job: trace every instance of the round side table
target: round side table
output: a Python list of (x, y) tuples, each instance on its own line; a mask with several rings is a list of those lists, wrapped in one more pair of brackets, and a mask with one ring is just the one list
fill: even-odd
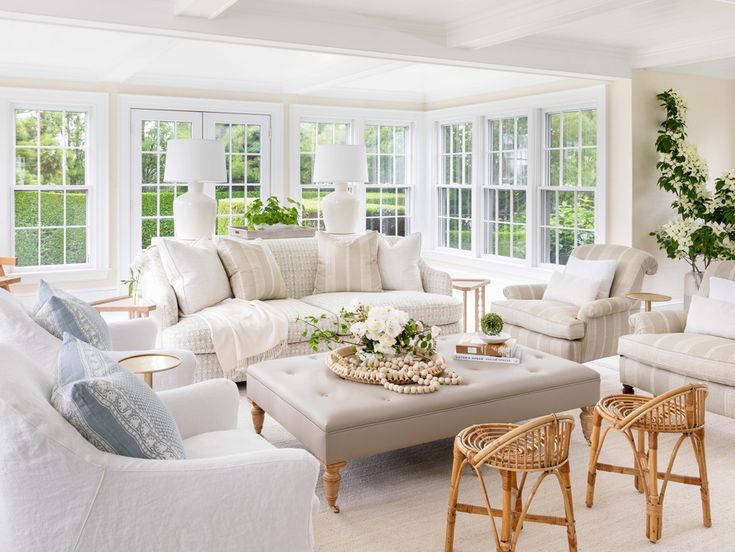
[(173, 369), (179, 366), (182, 362), (180, 358), (173, 355), (157, 353), (148, 353), (144, 354), (134, 355), (121, 359), (117, 362), (135, 374), (142, 374), (147, 385), (152, 388), (153, 386), (153, 374)]
[(663, 302), (670, 301), (672, 297), (662, 294), (643, 292), (634, 292), (626, 295), (627, 298), (638, 301), (642, 301), (644, 305), (644, 312), (651, 312), (651, 307), (653, 302)]

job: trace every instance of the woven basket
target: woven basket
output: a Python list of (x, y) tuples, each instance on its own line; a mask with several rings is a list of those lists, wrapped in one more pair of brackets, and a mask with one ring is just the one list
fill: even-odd
[[(355, 355), (355, 346), (348, 345), (332, 351), (327, 358), (327, 366), (334, 373), (343, 379), (360, 383), (382, 385), (379, 374), (377, 369), (368, 369), (369, 377), (358, 375), (354, 373), (349, 373), (348, 370), (354, 370), (361, 365), (355, 365), (350, 363), (350, 358)], [(388, 373), (388, 381), (397, 384), (412, 384), (413, 382), (406, 372), (393, 370)], [(435, 366), (425, 368), (430, 375), (437, 376), (444, 372), (445, 366), (438, 354), (434, 354), (430, 359), (421, 359), (424, 360), (434, 360)]]

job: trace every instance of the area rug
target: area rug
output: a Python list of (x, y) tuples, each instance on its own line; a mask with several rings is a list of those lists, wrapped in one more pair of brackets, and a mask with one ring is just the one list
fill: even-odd
[[(321, 484), (315, 489), (323, 507), (314, 521), (316, 550), (320, 552), (423, 552), (443, 550), (447, 503), (452, 457), (452, 440), (440, 441), (356, 460), (343, 469), (339, 501), (341, 513), (335, 514), (325, 506)], [(735, 518), (735, 420), (707, 413), (706, 435), (713, 527), (703, 527), (698, 487), (670, 484), (664, 506), (663, 537), (655, 546), (656, 551), (735, 550), (733, 522)], [(584, 505), (589, 448), (577, 423), (570, 448), (570, 460), (579, 551), (653, 551), (654, 547), (645, 537), (645, 498), (634, 489), (632, 477), (598, 472), (594, 507), (590, 509)], [(455, 546), (457, 552), (494, 550), (488, 517), (460, 513), (457, 520)], [(547, 552), (567, 550), (566, 532), (563, 527), (526, 523), (518, 543), (518, 551)], [(543, 483), (532, 506), (534, 513), (560, 515), (563, 508), (558, 484), (551, 477)], [(629, 446), (620, 436), (611, 434), (606, 443), (601, 462), (633, 465)], [(588, 364), (602, 375), (602, 393), (620, 392), (616, 358)], [(300, 447), (299, 443), (267, 415), (262, 435), (278, 447)], [(482, 504), (478, 481), (472, 474), (463, 477), (460, 493), (460, 501)], [(696, 475), (696, 463), (689, 444), (684, 444), (676, 461), (675, 472)], [(500, 478), (488, 471), (492, 500), (499, 505)], [(667, 458), (674, 439), (660, 439), (660, 458)], [(242, 423), (249, 423), (249, 408), (243, 397)]]

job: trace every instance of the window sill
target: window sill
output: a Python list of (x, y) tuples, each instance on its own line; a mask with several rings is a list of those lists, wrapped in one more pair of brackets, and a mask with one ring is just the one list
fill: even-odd
[(53, 283), (104, 280), (111, 274), (112, 268), (99, 269), (85, 268), (74, 270), (51, 270), (47, 271), (39, 270), (28, 271), (18, 270), (14, 270), (10, 273), (23, 279), (21, 284), (32, 283), (30, 284), (38, 283), (41, 279)]
[(428, 263), (444, 269), (454, 269), (470, 273), (477, 273), (481, 275), (494, 275), (499, 278), (517, 281), (521, 283), (546, 283), (555, 269), (552, 265), (534, 267), (515, 261), (505, 262), (494, 258), (470, 256), (465, 252), (455, 252), (445, 249), (435, 249), (422, 251), (422, 258)]

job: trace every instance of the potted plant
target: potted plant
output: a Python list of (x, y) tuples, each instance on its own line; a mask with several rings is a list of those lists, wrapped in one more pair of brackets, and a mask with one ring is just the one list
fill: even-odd
[(300, 224), (303, 211), (303, 205), (289, 197), (283, 205), (276, 196), (271, 196), (264, 202), (259, 198), (249, 201), (243, 215), (245, 222), (245, 227), (230, 227), (230, 234), (249, 239), (256, 238), (268, 238), (309, 237), (314, 235), (314, 229), (304, 227)]
[(506, 341), (510, 338), (509, 334), (502, 331), (504, 324), (502, 317), (496, 313), (489, 313), (482, 316), (480, 320), (480, 325), (481, 331), (480, 338), (487, 343), (502, 343)]
[(713, 260), (735, 259), (735, 170), (726, 171), (714, 181), (714, 191), (707, 187), (708, 167), (694, 145), (686, 141), (686, 105), (682, 97), (670, 89), (655, 96), (667, 113), (656, 140), (656, 149), (660, 156), (657, 165), (660, 175), (657, 183), (660, 188), (674, 194), (674, 199), (671, 205), (678, 217), (650, 232), (669, 259), (684, 259), (692, 269), (685, 275), (684, 286), (685, 308), (700, 285), (703, 273)]

